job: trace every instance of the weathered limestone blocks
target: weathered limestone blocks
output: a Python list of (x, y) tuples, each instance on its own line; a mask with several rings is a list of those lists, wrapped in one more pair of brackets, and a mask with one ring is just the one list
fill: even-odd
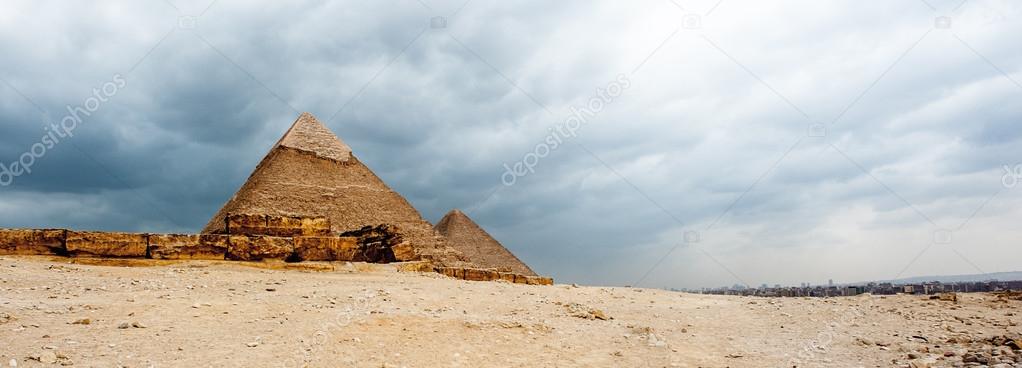
[(472, 281), (493, 281), (497, 280), (499, 276), (497, 271), (481, 269), (465, 269), (465, 280)]
[(216, 260), (223, 260), (228, 250), (229, 236), (223, 235), (191, 235), (169, 234), (150, 234), (149, 239), (149, 256), (154, 259), (170, 259), (174, 260), (191, 259)]
[(0, 229), (0, 254), (15, 255), (62, 255), (66, 254), (64, 242), (66, 230), (45, 230), (23, 229)]
[(83, 257), (135, 258), (146, 258), (148, 243), (146, 234), (121, 233), (113, 232), (97, 232), (67, 231), (65, 243), (67, 252), (72, 256)]
[(289, 258), (294, 252), (294, 239), (286, 237), (256, 236), (237, 235), (231, 235), (230, 238), (226, 258), (231, 260), (252, 261), (257, 261), (267, 259), (278, 259), (283, 260)]
[[(412, 246), (396, 233), (396, 227), (384, 225), (353, 231), (351, 236), (283, 236), (232, 234), (132, 234), (128, 233), (30, 229), (20, 230), (0, 229), (0, 254), (23, 255), (66, 255), (80, 257), (147, 258), (170, 260), (188, 260), (193, 259), (220, 260), (224, 259), (245, 260), (281, 259), (293, 262), (310, 261), (339, 261), (377, 263), (406, 262), (418, 259)], [(237, 231), (318, 234), (329, 228), (325, 219), (238, 215), (229, 217), (230, 227)], [(272, 222), (275, 227), (265, 227)]]
[[(474, 281), (498, 281), (534, 285), (553, 285), (553, 280), (549, 278), (516, 274), (508, 268), (471, 268), (449, 267), (434, 268), (428, 260), (424, 260), (409, 243), (403, 239), (398, 228), (392, 225), (369, 226), (337, 236), (330, 234), (329, 223), (326, 219), (252, 215), (232, 215), (227, 217), (227, 228), (236, 233), (226, 234), (144, 234), (109, 232), (27, 229), (0, 229), (0, 254), (19, 255), (63, 255), (75, 257), (120, 258), (147, 258), (169, 260), (227, 260), (250, 261), (275, 260), (291, 262), (315, 261), (326, 262), (332, 261), (378, 263), (404, 262), (407, 269), (426, 272), (432, 270), (453, 278)], [(248, 233), (300, 234), (295, 236), (252, 235)]]
[(464, 272), (464, 268), (447, 267), (443, 267), (438, 269), (437, 268), (437, 272), (449, 277), (460, 279), (465, 279)]
[(267, 226), (266, 235), (285, 237), (314, 236), (323, 237), (331, 235), (331, 225), (328, 219), (324, 217), (298, 217), (276, 216), (267, 216)]
[[(517, 276), (515, 283), (524, 283), (530, 285), (553, 285), (553, 279), (548, 277), (534, 276)], [(523, 278), (524, 282), (519, 282), (519, 277)]]
[(415, 249), (410, 242), (405, 241), (392, 246), (391, 249), (393, 253), (395, 260), (399, 262), (406, 262), (410, 261), (419, 260), (420, 258)]
[(537, 285), (553, 285), (553, 279), (546, 277), (521, 275), (508, 272), (503, 272), (492, 269), (459, 268), (451, 267), (441, 267), (434, 270), (437, 272), (446, 276), (459, 279), (471, 281), (495, 281), (499, 280), (518, 284)]
[(515, 274), (508, 272), (502, 272), (498, 271), (498, 280), (501, 280), (506, 281), (514, 284), (517, 276)]
[(237, 214), (231, 214), (226, 217), (226, 233), (232, 235), (256, 235), (282, 237), (293, 237), (302, 236), (323, 237), (331, 235), (331, 225), (328, 219), (324, 217), (309, 217)]
[(226, 234), (243, 235), (264, 235), (267, 225), (267, 219), (265, 215), (233, 214), (227, 216), (226, 221)]
[(359, 251), (358, 239), (351, 237), (294, 237), (294, 254), (287, 260), (296, 262), (307, 261), (353, 261)]

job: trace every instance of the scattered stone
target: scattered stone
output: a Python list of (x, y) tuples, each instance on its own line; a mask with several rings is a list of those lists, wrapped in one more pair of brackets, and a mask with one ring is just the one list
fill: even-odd
[(44, 364), (55, 364), (57, 361), (57, 357), (55, 353), (51, 351), (46, 351), (36, 356), (35, 356), (33, 360), (36, 360)]
[(957, 293), (951, 292), (947, 293), (941, 293), (935, 296), (933, 299), (937, 299), (943, 301), (958, 302), (959, 299)]
[(856, 342), (864, 346), (873, 346), (877, 344), (873, 341), (866, 338), (860, 337), (855, 338)]
[(74, 364), (70, 357), (62, 353), (57, 352), (59, 353), (56, 353), (57, 361), (60, 365), (65, 366), (70, 366)]
[(71, 324), (78, 325), (90, 325), (92, 321), (88, 318), (83, 318), (85, 319), (81, 319), (73, 321)]
[(120, 323), (117, 328), (120, 329), (127, 329), (131, 327), (131, 324), (127, 322), (122, 322), (124, 323)]
[(570, 315), (574, 317), (592, 320), (598, 319), (601, 320), (610, 320), (611, 318), (605, 314), (602, 310), (594, 309), (584, 305), (576, 303), (563, 304)]
[(250, 348), (254, 348), (259, 346), (259, 343), (257, 342), (251, 342), (246, 344), (246, 346)]

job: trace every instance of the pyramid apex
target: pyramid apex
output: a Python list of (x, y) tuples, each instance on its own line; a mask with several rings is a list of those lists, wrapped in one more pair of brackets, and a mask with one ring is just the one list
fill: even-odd
[(345, 162), (352, 157), (352, 149), (347, 145), (313, 115), (303, 111), (276, 145), (308, 152), (324, 158)]
[(479, 225), (477, 224), (463, 212), (459, 209), (456, 208), (451, 210), (442, 218), (440, 223), (447, 223), (444, 227), (449, 226), (454, 223), (467, 224), (472, 225), (478, 227)]

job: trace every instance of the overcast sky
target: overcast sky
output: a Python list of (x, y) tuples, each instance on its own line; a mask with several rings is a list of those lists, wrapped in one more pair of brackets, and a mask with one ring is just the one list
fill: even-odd
[[(1022, 161), (1022, 4), (1012, 1), (947, 0), (841, 1), (644, 0), (627, 2), (442, 0), (253, 2), (233, 0), (150, 0), (108, 2), (3, 1), (0, 11), (0, 164), (19, 170), (0, 191), (0, 227), (43, 227), (150, 232), (197, 232), (242, 183), (269, 148), (303, 110), (315, 114), (354, 149), (355, 154), (434, 223), (452, 208), (461, 208), (538, 272), (568, 283), (688, 288), (749, 284), (849, 282), (920, 275), (982, 273), (1019, 270), (1022, 190), (1006, 171)], [(523, 159), (532, 167), (521, 177), (506, 172)], [(73, 134), (54, 142), (52, 124)], [(68, 107), (79, 107), (80, 123), (70, 124)]]

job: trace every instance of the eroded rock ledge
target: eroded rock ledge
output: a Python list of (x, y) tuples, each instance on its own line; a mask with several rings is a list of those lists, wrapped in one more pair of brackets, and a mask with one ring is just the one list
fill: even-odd
[[(225, 230), (222, 234), (162, 234), (80, 231), (60, 229), (0, 229), (0, 255), (44, 255), (83, 258), (143, 258), (165, 260), (217, 260), (250, 261), (279, 260), (288, 262), (325, 261), (380, 263), (423, 261), (412, 245), (402, 238), (400, 230), (395, 225), (384, 224), (338, 234), (331, 233), (329, 220), (322, 217), (300, 217), (240, 214), (227, 215)], [(550, 278), (517, 274), (508, 269), (494, 269), (450, 267), (426, 267), (447, 276), (470, 281), (499, 281), (532, 285), (551, 285), (554, 281)]]

